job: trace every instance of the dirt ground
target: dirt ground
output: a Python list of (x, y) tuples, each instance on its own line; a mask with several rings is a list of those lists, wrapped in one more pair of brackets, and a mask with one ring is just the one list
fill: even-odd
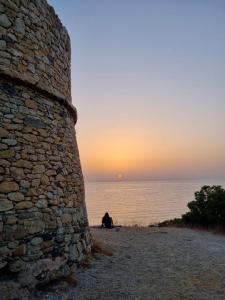
[(132, 299), (145, 300), (169, 299), (214, 300), (225, 300), (225, 235), (216, 235), (209, 232), (180, 228), (150, 228), (122, 227), (109, 230), (103, 229), (92, 228), (92, 234), (95, 240), (102, 245), (106, 252), (112, 252), (113, 256), (109, 256), (97, 253), (93, 257), (89, 266), (85, 268), (78, 269), (74, 275), (77, 281), (76, 287), (61, 282), (61, 286), (54, 287), (52, 291), (37, 294), (37, 299), (48, 300), (70, 300), (74, 299), (83, 300), (108, 300)]

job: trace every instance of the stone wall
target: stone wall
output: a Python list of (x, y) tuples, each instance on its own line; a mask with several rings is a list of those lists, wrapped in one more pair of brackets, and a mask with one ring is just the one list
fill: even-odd
[(15, 299), (15, 294), (19, 298), (25, 299), (36, 285), (69, 273), (90, 251), (90, 237), (85, 204), (83, 180), (75, 134), (76, 110), (71, 104), (70, 87), (70, 44), (68, 34), (51, 7), (43, 0), (30, 1), (20, 0), (1, 0), (0, 5), (0, 144), (0, 299)]
[(46, 0), (1, 0), (0, 5), (0, 21), (1, 39), (0, 46), (1, 52), (0, 57), (1, 71), (14, 77), (21, 79), (26, 82), (31, 83), (42, 89), (47, 90), (51, 93), (61, 98), (71, 102), (70, 85), (70, 80), (67, 79), (70, 77), (70, 40), (67, 31), (62, 25), (59, 19), (55, 14), (53, 8), (47, 4)]

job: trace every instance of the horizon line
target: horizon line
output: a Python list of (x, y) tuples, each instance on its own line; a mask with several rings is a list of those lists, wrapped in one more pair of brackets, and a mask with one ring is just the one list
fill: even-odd
[(154, 178), (136, 179), (131, 179), (133, 178), (127, 179), (89, 179), (85, 179), (85, 176), (83, 181), (92, 183), (93, 182), (116, 182), (114, 183), (123, 182), (127, 182), (152, 181), (189, 181), (194, 180), (192, 181), (211, 180), (216, 180), (225, 181), (225, 178), (223, 177), (219, 177), (209, 178), (211, 177), (205, 178), (201, 177), (196, 178), (192, 177), (184, 178)]

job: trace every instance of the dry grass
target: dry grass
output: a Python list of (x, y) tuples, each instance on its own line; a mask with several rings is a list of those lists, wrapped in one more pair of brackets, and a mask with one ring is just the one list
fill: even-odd
[(90, 266), (91, 259), (90, 255), (88, 256), (80, 262), (79, 261), (79, 266), (78, 264), (79, 268), (86, 268)]
[(92, 254), (97, 254), (95, 253), (102, 254), (108, 256), (113, 256), (113, 252), (112, 249), (111, 249), (103, 243), (102, 242), (95, 239), (93, 239), (92, 242)]
[(56, 291), (56, 290), (61, 291), (65, 291), (68, 289), (68, 285), (70, 287), (76, 287), (77, 285), (77, 280), (71, 275), (67, 275), (69, 276), (63, 276), (56, 279), (54, 279), (46, 283), (42, 283), (37, 285), (36, 288), (36, 290), (43, 291), (43, 292)]
[(211, 227), (206, 227), (198, 225), (189, 224), (185, 223), (180, 219), (175, 219), (171, 220), (167, 220), (158, 224), (159, 227), (167, 227), (184, 228), (188, 228), (196, 231), (209, 232), (213, 233), (214, 234), (225, 235), (225, 228), (221, 226)]
[(198, 288), (212, 289), (221, 289), (223, 285), (223, 278), (217, 273), (212, 271), (211, 273), (206, 274), (202, 274), (198, 276), (192, 276), (191, 280), (194, 285)]
[(208, 227), (206, 227), (198, 225), (192, 225), (184, 224), (183, 226), (169, 225), (166, 227), (173, 227), (177, 228), (175, 227), (187, 228), (195, 231), (206, 232), (210, 232), (214, 234), (223, 235), (225, 235), (225, 228), (219, 226), (217, 227), (212, 228)]

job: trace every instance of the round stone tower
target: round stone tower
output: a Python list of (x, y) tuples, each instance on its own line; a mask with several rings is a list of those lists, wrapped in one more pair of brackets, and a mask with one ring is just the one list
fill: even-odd
[(85, 204), (83, 179), (76, 140), (74, 125), (77, 120), (76, 110), (71, 103), (70, 72), (70, 40), (68, 34), (51, 6), (44, 0), (0, 0), (0, 140), (0, 295), (1, 299), (14, 299), (15, 293), (22, 300), (36, 285), (70, 273), (71, 269), (88, 255), (90, 251), (90, 238)]

